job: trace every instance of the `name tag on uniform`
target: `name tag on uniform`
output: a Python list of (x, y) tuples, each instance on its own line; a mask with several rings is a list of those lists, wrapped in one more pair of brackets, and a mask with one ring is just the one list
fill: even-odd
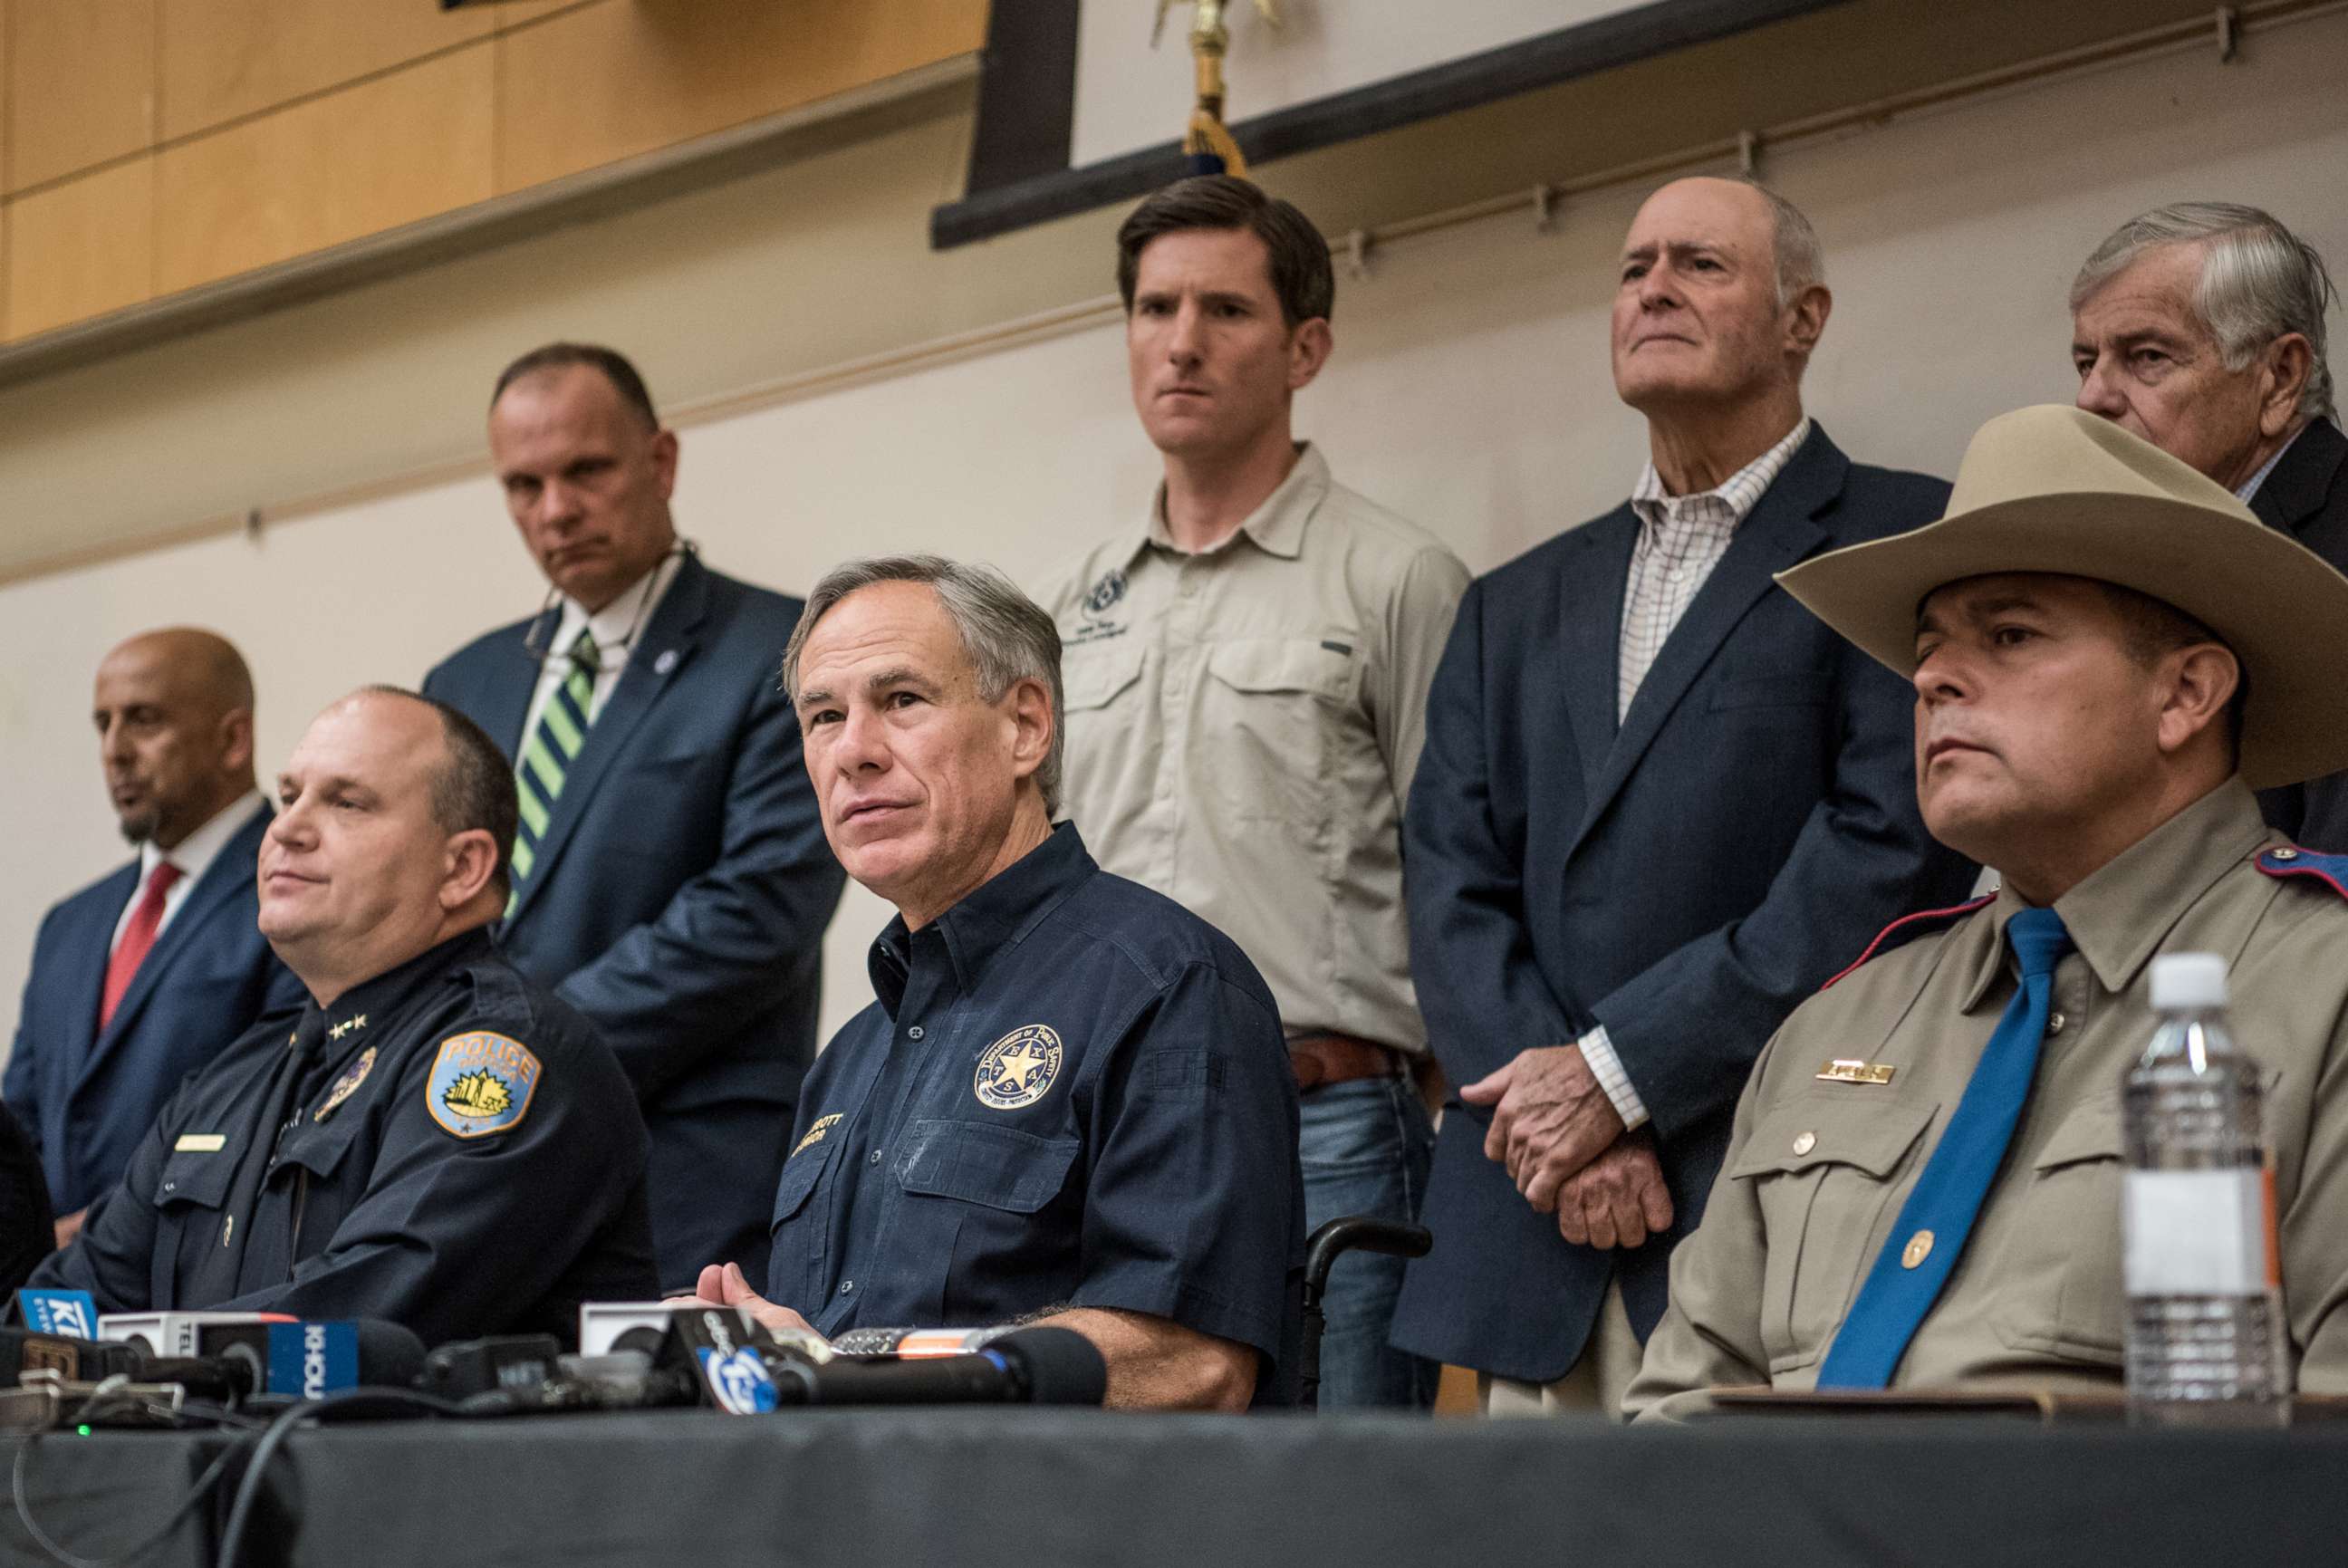
[(1815, 1077), (1820, 1081), (1881, 1086), (1890, 1084), (1895, 1072), (1894, 1066), (1853, 1059), (1833, 1059)]
[(175, 1152), (218, 1152), (225, 1147), (225, 1136), (218, 1133), (182, 1133), (177, 1140), (174, 1146)]

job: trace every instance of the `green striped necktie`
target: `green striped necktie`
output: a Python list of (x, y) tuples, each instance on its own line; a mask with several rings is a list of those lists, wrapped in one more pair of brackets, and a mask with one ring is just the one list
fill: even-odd
[(523, 744), (517, 769), (520, 824), (510, 858), (514, 890), (505, 912), (510, 915), (534, 864), (566, 777), (583, 747), (590, 725), (601, 653), (590, 631), (582, 628), (568, 656), (568, 668), (545, 705), (538, 724)]

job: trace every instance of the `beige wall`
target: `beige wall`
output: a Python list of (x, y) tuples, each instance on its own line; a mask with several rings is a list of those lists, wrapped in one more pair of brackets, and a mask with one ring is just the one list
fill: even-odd
[[(2075, 263), (2113, 222), (2161, 200), (2215, 195), (2266, 203), (2348, 262), (2348, 128), (2338, 112), (2337, 61), (2348, 57), (2348, 16), (2293, 27), (2229, 67), (2200, 53), (2132, 65), (1782, 154), (1769, 172), (1814, 217), (1827, 244), (1837, 309), (1810, 377), (1813, 411), (1859, 457), (1949, 473), (1979, 420), (2016, 404), (2068, 396), (2064, 286)], [(112, 640), (167, 619), (206, 622), (239, 640), (261, 672), (263, 755), (281, 758), (311, 711), (360, 681), (412, 678), (460, 638), (534, 607), (539, 592), (485, 478), (472, 477), (269, 530), (257, 542), (222, 537), (0, 590), (0, 819), (21, 826), (0, 848), (0, 1016), (7, 1020), (40, 908), (119, 860), (86, 735), (88, 672)], [(1446, 231), (1382, 252), (1367, 282), (1341, 279), (1336, 358), (1299, 418), (1348, 481), (1430, 525), (1482, 569), (1618, 500), (1643, 457), (1640, 426), (1612, 400), (1603, 366), (1612, 253), (1637, 196), (1625, 190), (1577, 201), (1545, 235), (1520, 213)], [(678, 516), (716, 565), (794, 589), (847, 552), (919, 546), (991, 559), (1032, 580), (1101, 531), (1131, 524), (1150, 490), (1154, 459), (1131, 426), (1116, 324), (1108, 322), (726, 416), (686, 429)], [(561, 300), (476, 299), (468, 342), (523, 346), (561, 318), (581, 332), (618, 318), (661, 377), (705, 386), (706, 367), (660, 360), (662, 319), (732, 311), (749, 375), (760, 338), (821, 309), (821, 295), (728, 273), (728, 201), (717, 191), (654, 212), (675, 257), (636, 253)], [(853, 892), (828, 947), (830, 1022), (866, 999), (860, 951), (882, 916), (870, 898)], [(986, 272), (924, 272), (918, 253), (872, 263), (918, 312), (942, 305), (916, 286), (985, 287)], [(494, 364), (477, 354), (445, 363), (444, 394), (470, 418)], [(912, 174), (861, 164), (866, 200), (892, 201), (891, 179), (920, 186), (906, 209), (942, 193), (934, 161)], [(1041, 265), (1015, 240), (982, 255), (994, 267)], [(402, 354), (395, 315), (366, 353)], [(1048, 263), (1097, 277), (1091, 252)], [(604, 231), (589, 228), (568, 242), (592, 249)], [(421, 289), (386, 296), (425, 309)]]
[[(1273, 0), (1278, 26), (1267, 22), (1254, 0), (1229, 0), (1224, 17), (1229, 35), (1227, 119), (1239, 121), (1632, 9), (1642, 0), (1456, 0), (1438, 5), (1417, 0)], [(1150, 44), (1156, 7), (1122, 0), (1082, 0), (1070, 162), (1076, 167), (1165, 142), (1179, 133), (1195, 101), (1194, 79), (1181, 65), (1193, 11), (1187, 5), (1169, 13), (1155, 50)]]

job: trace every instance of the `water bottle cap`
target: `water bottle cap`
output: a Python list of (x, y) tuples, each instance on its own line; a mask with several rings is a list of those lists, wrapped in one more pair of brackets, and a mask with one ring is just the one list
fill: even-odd
[(2156, 1011), (2174, 1011), (2222, 1007), (2228, 1001), (2225, 961), (2219, 955), (2201, 952), (2161, 955), (2153, 961), (2150, 985), (2151, 1001)]

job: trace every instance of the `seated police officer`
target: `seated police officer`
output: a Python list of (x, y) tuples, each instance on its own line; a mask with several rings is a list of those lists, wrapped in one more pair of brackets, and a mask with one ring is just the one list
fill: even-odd
[(899, 910), (870, 952), (877, 1000), (839, 1034), (809, 1074), (776, 1202), (767, 1301), (732, 1264), (703, 1271), (702, 1298), (750, 1307), (766, 1322), (836, 1335), (860, 1326), (964, 1326), (1044, 1320), (1083, 1332), (1104, 1354), (1111, 1405), (1237, 1408), (1289, 1383), (1296, 1329), (1292, 1278), (1303, 1249), (1297, 1097), (1274, 1001), (1253, 966), (1223, 934), (1169, 900), (1097, 868), (1072, 825), (1053, 826), (1061, 762), (1059, 638), (1051, 618), (998, 573), (928, 556), (855, 562), (832, 572), (815, 589), (783, 659), (828, 839), (850, 875)]
[(1788, 1387), (2116, 1387), (2123, 1373), (2120, 1084), (2154, 1032), (2147, 973), (2160, 953), (2208, 952), (2226, 958), (2240, 1037), (2265, 1068), (2284, 1317), (2300, 1388), (2348, 1391), (2348, 867), (2287, 846), (2263, 824), (2251, 788), (2292, 783), (2348, 764), (2348, 581), (2200, 474), (2115, 426), (2072, 408), (2029, 408), (1986, 425), (1968, 450), (1945, 520), (1912, 533), (1820, 556), (1781, 575), (1786, 589), (1861, 649), (1913, 679), (1919, 804), (1933, 836), (1999, 873), (1993, 896), (1895, 924), (1859, 964), (1789, 1016), (1758, 1062), (1736, 1114), (1732, 1147), (1699, 1229), (1673, 1260), (1670, 1305), (1626, 1402), (1633, 1413), (1677, 1413), (1725, 1384)]
[(331, 707), (311, 725), (278, 780), (278, 811), (259, 854), (260, 929), (314, 999), (301, 1012), (267, 1018), (184, 1083), (77, 1241), (36, 1270), (32, 1284), (91, 1291), (102, 1312), (177, 1309), (272, 1310), (310, 1318), (376, 1317), (403, 1323), (428, 1344), (484, 1334), (537, 1330), (571, 1337), (582, 1300), (642, 1298), (655, 1288), (644, 1184), (646, 1138), (628, 1081), (582, 1017), (505, 962), (485, 929), (503, 907), (517, 808), (514, 782), (496, 745), (456, 710), (392, 688), (367, 688)]

